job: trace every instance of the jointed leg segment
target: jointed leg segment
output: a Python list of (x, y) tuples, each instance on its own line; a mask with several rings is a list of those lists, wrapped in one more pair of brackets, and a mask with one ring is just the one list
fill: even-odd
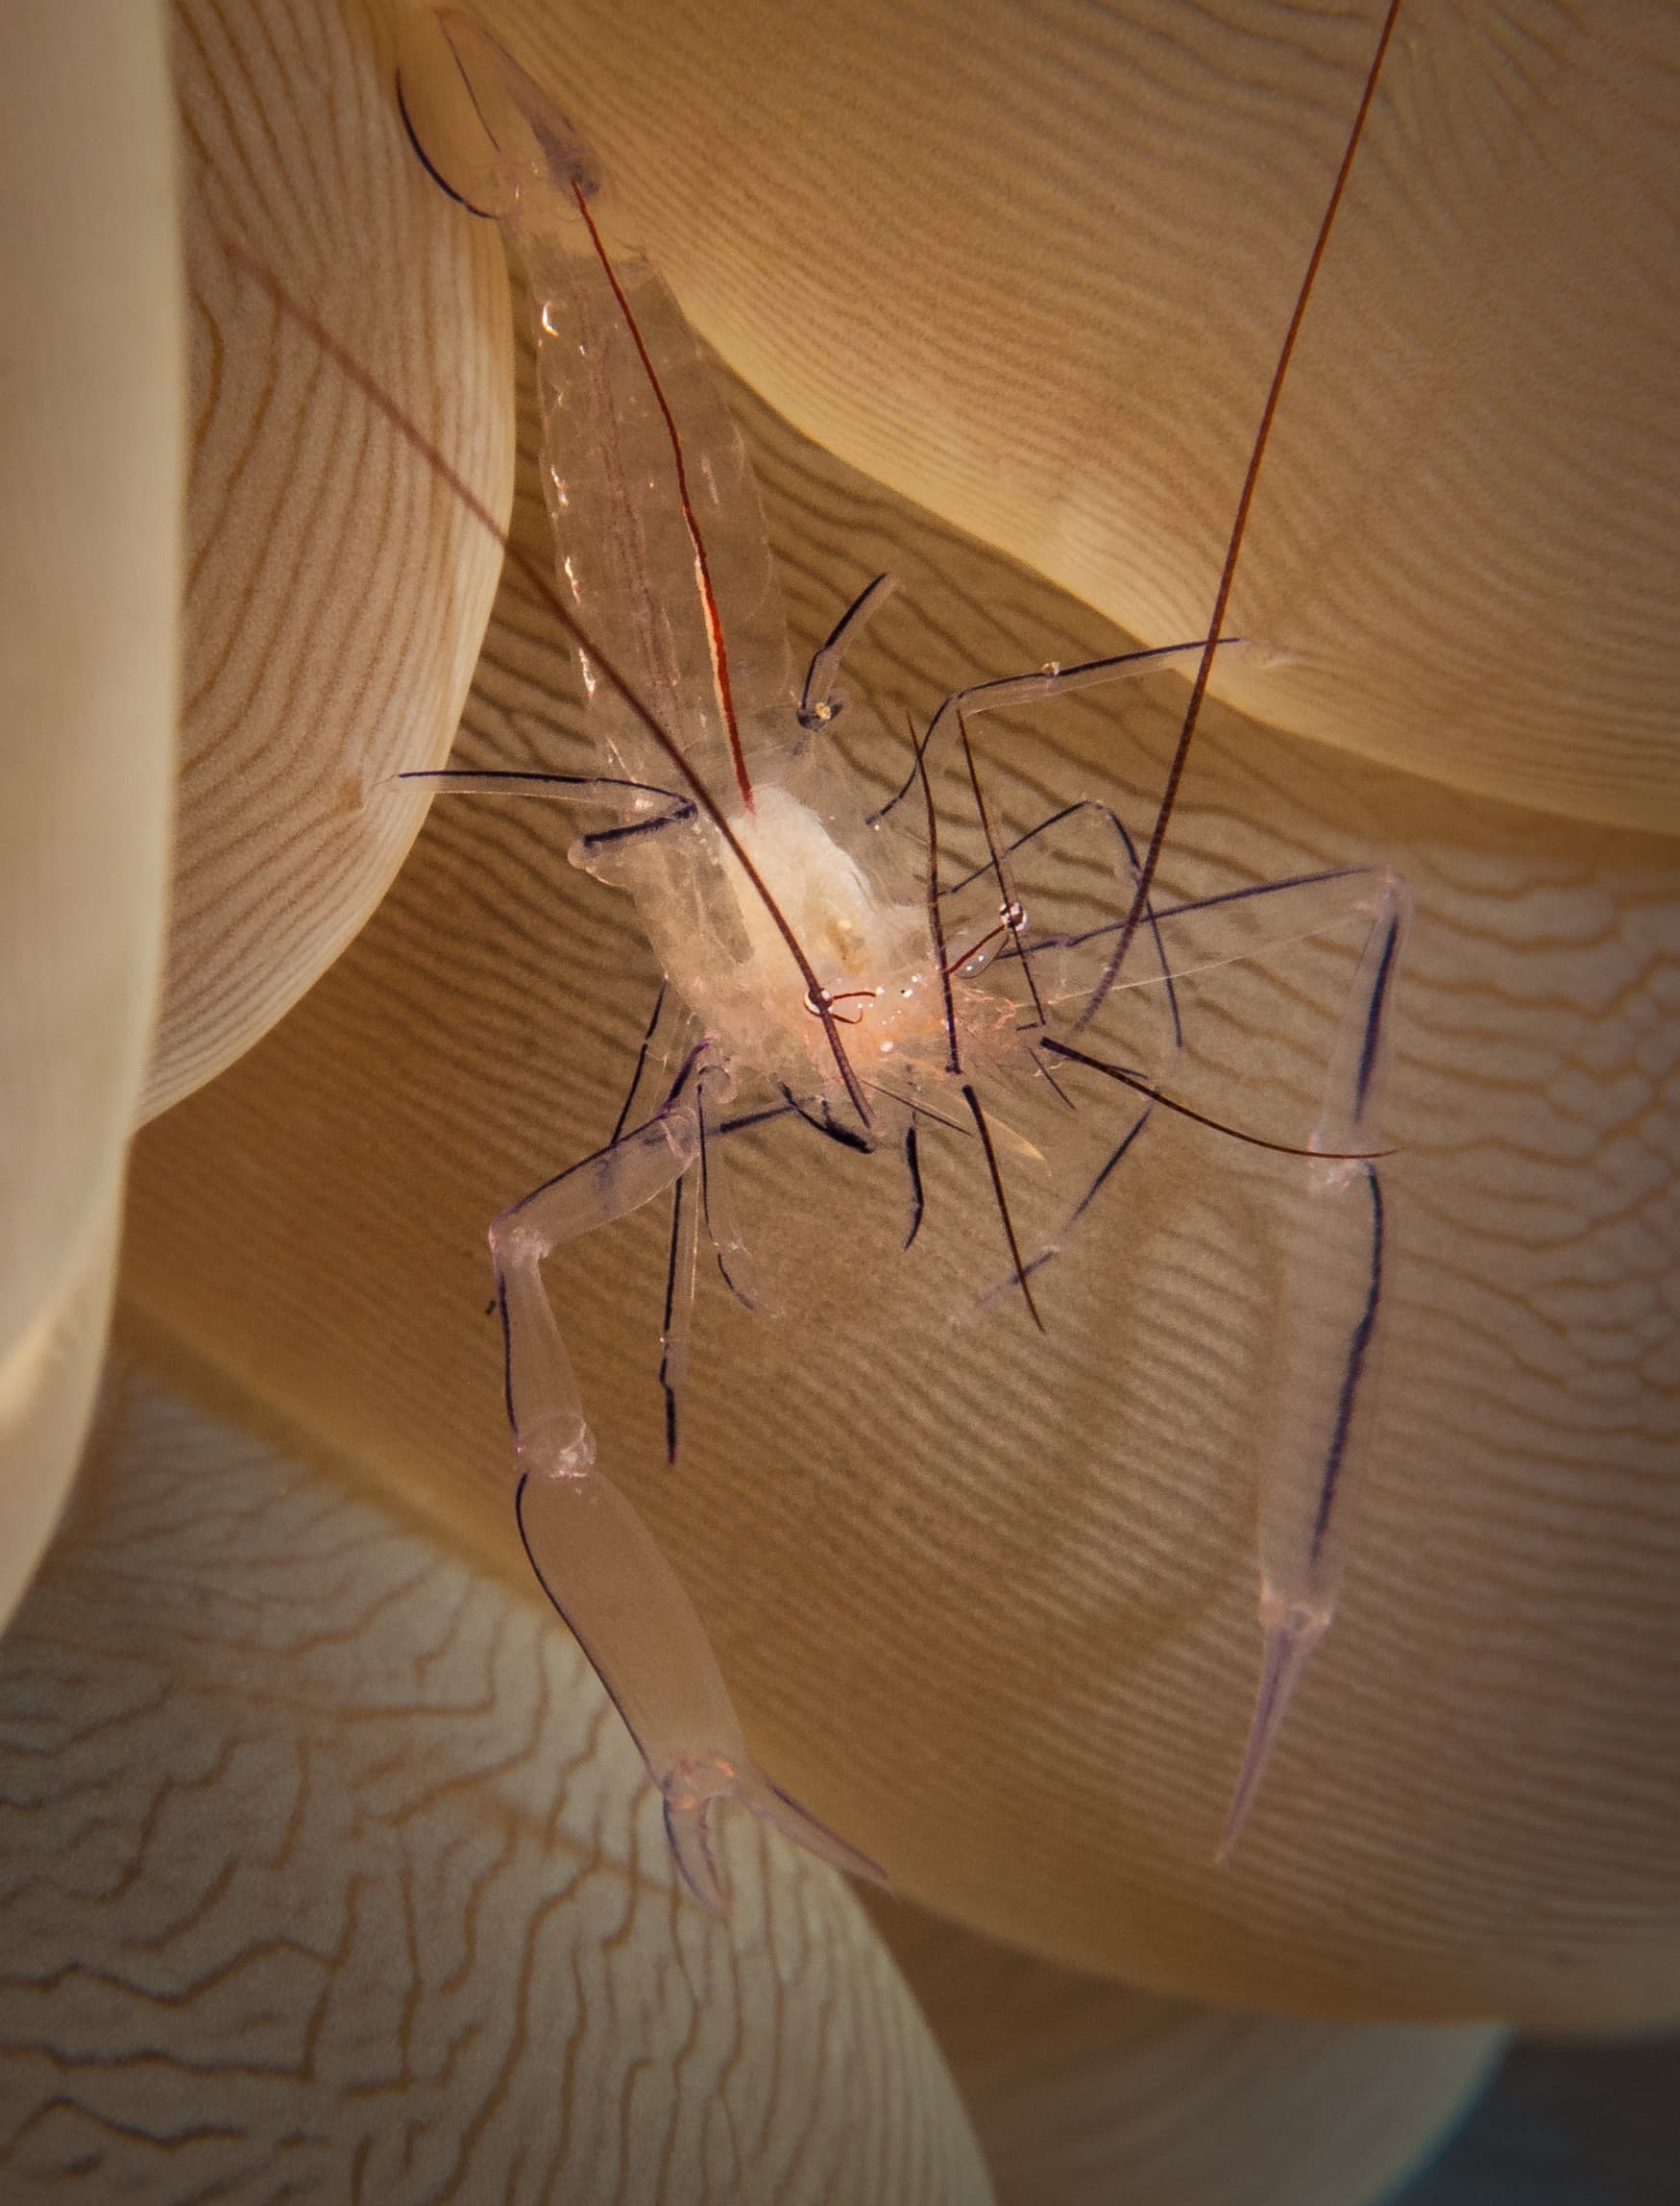
[(1339, 1154), (1307, 1165), (1308, 1186), (1293, 1228), (1283, 1277), (1284, 1354), (1280, 1422), (1260, 1480), (1258, 1550), (1263, 1656), (1256, 1701), (1220, 1851), (1222, 1859), (1233, 1849), (1253, 1805), (1283, 1722), (1311, 1654), (1334, 1618), (1351, 1505), (1372, 1420), (1385, 1289), (1385, 1218), (1378, 1164), (1346, 1153), (1374, 1147), (1376, 1096), (1384, 1055), (1387, 1017), (1410, 907), (1409, 893), (1397, 875), (1369, 875), (1371, 926), (1337, 1033), (1310, 1148)]
[(556, 1247), (628, 1214), (693, 1169), (702, 1153), (698, 1065), (692, 1058), (662, 1111), (499, 1215), (489, 1233), (504, 1334), (507, 1409), (521, 1469), (516, 1507), (522, 1539), (538, 1579), (613, 1698), (663, 1798), (667, 1829), (678, 1868), (698, 1900), (720, 1913), (725, 1906), (707, 1830), (707, 1808), (718, 1797), (736, 1798), (834, 1866), (880, 1881), (882, 1872), (771, 1783), (752, 1761), (704, 1627), (674, 1571), (633, 1507), (595, 1466), (596, 1444), (540, 1273), (541, 1262)]

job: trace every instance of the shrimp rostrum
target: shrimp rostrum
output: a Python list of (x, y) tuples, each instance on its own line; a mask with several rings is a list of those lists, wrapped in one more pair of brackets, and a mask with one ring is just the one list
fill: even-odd
[[(1169, 1052), (1180, 1031), (1177, 980), (1336, 926), (1365, 931), (1311, 1135), (1296, 1148), (1302, 1183), (1297, 1246), (1285, 1263), (1286, 1409), (1260, 1473), (1262, 1679), (1225, 1840), (1234, 1840), (1306, 1659), (1328, 1625), (1380, 1332), (1385, 1225), (1373, 1115), (1406, 904), (1402, 885), (1382, 869), (1346, 869), (1168, 907), (1154, 891), (1170, 801), (1214, 653), (1248, 648), (1220, 636), (1237, 536), (1208, 635), (1160, 650), (982, 683), (947, 699), (912, 744), (903, 787), (870, 810), (830, 737), (844, 650), (892, 587), (878, 576), (840, 620), (796, 690), (770, 552), (744, 446), (677, 306), (645, 257), (618, 235), (591, 159), (541, 89), (474, 22), (450, 10), (440, 18), (484, 135), (481, 168), (450, 184), (499, 222), (524, 269), (536, 332), (546, 492), (558, 541), (559, 588), (539, 583), (572, 640), (600, 757), (592, 776), (452, 770), (423, 777), (437, 789), (572, 802), (589, 818), (572, 859), (632, 898), (665, 977), (630, 1095), (610, 1141), (502, 1211), (490, 1229), (518, 1482), (518, 1528), (535, 1573), (616, 1703), (660, 1792), (675, 1863), (702, 1901), (723, 1903), (706, 1819), (714, 1799), (735, 1798), (833, 1864), (869, 1877), (881, 1872), (756, 1767), (696, 1609), (649, 1532), (603, 1469), (541, 1272), (551, 1253), (673, 1190), (662, 1372), (673, 1457), (698, 1251), (709, 1239), (725, 1282), (750, 1307), (756, 1288), (727, 1191), (728, 1142), (744, 1126), (782, 1117), (908, 1173), (913, 1240), (921, 1213), (918, 1143), (956, 1131), (997, 1218), (1000, 1292), (1039, 1324), (1038, 1280), (1061, 1238), (1027, 1245), (1010, 1205), (1010, 1099), (1025, 1089), (1083, 1082), (1123, 1102), (1127, 1119), (1094, 1181), (1067, 1191), (1071, 1230), (1157, 1110), (1197, 1117), (1209, 1139), (1257, 1139), (1188, 1107), (1114, 1035), (1136, 1005)], [(1005, 844), (988, 812), (969, 724), (986, 711), (1174, 670), (1196, 676), (1169, 797), (1142, 853), (1107, 805), (1077, 804)], [(1102, 845), (1119, 916), (1079, 931), (1036, 931), (1013, 886), (1018, 853), (1074, 834)], [(942, 773), (963, 797), (986, 857), (943, 879), (933, 783)]]

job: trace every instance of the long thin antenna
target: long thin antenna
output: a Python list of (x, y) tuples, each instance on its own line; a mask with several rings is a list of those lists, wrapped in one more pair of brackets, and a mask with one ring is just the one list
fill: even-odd
[(962, 1092), (981, 1140), (996, 1204), (1014, 1270), (1014, 1277), (1034, 1324), (1041, 1334), (1046, 1331), (1028, 1278), (988, 1122), (972, 1082), (963, 1073), (940, 904), (937, 821), (926, 762), (926, 738), (917, 744), (913, 724), (911, 734), (914, 758), (913, 772), (918, 777), (924, 800), (928, 850), (926, 891), (930, 942), (943, 994), (943, 1009), (948, 1040), (947, 1071), (962, 1082)]
[(1356, 1163), (1368, 1165), (1392, 1155), (1394, 1151), (1337, 1152), (1284, 1143), (1242, 1130), (1202, 1113), (1173, 1097), (1134, 1071), (1097, 1058), (1051, 1037), (1043, 1037), (1038, 1045), (1064, 1060), (1100, 1072), (1173, 1113), (1219, 1134), (1258, 1148), (1321, 1164)]
[(573, 179), (572, 192), (589, 233), (594, 251), (615, 297), (665, 424), (675, 471), (680, 504), (694, 561), (716, 689), (725, 724), (732, 766), (743, 805), (750, 814), (754, 809), (754, 796), (735, 707), (724, 632), (705, 544), (696, 519), (680, 434), (672, 411), (634, 311), (590, 209), (582, 186)]
[(1297, 340), (1373, 102), (1401, 0), (1390, 0), (1356, 113), (1283, 338), (1236, 506), (1205, 641), (1147, 850), (1112, 965), (1117, 969), (1129, 949), (1145, 911), (1199, 720), (1230, 601), (1256, 484)]
[[(1015, 896), (993, 830), (979, 777), (977, 765), (964, 716), (960, 707), (957, 714), (959, 733), (977, 813), (988, 853), (988, 862), (1000, 892), (1002, 919), (1018, 960), (1021, 956), (1024, 911)], [(1023, 971), (1033, 1002), (1035, 1025), (1041, 1029), (1048, 1023), (1031, 962), (1022, 960)]]

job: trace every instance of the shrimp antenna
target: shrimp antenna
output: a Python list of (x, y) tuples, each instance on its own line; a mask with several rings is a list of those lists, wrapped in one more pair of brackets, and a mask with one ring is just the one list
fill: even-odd
[[(1390, 0), (1355, 114), (1281, 344), (1235, 509), (1206, 636), (1147, 849), (1107, 980), (1118, 970), (1144, 916), (1200, 717), (1230, 601), (1259, 474), (1299, 335), (1375, 96), (1401, 0)], [(1108, 990), (1105, 984), (1082, 1015), (1076, 1032), (1094, 1017)]]
[(916, 773), (923, 795), (927, 830), (927, 900), (930, 940), (943, 993), (945, 1018), (949, 1043), (947, 1069), (962, 1083), (962, 1091), (981, 1140), (995, 1200), (1014, 1271), (1014, 1277), (1035, 1327), (1041, 1334), (1046, 1330), (1030, 1285), (988, 1121), (972, 1082), (964, 1078), (959, 1042), (938, 885), (938, 842), (937, 819), (925, 758), (926, 741), (917, 742), (913, 723), (910, 731)]
[(960, 1048), (938, 883), (939, 859), (937, 823), (924, 754), (925, 739), (917, 739), (913, 721), (908, 727), (913, 757), (913, 772), (918, 777), (924, 799), (927, 839), (927, 870), (926, 895), (928, 926), (935, 966), (940, 980), (947, 1042), (947, 1071), (961, 1079), (963, 1070)]
[(1063, 1059), (1100, 1072), (1173, 1113), (1232, 1140), (1275, 1153), (1320, 1163), (1375, 1163), (1393, 1154), (1393, 1150), (1336, 1152), (1316, 1148), (1304, 1148), (1273, 1140), (1217, 1120), (1174, 1098), (1137, 1073), (1092, 1056), (1047, 1035), (1038, 1045)]
[(1048, 1023), (1031, 961), (1023, 958), (1022, 931), (1025, 919), (1024, 908), (1014, 895), (1005, 863), (1005, 857), (996, 841), (982, 787), (965, 717), (959, 706), (957, 714), (959, 734), (977, 814), (988, 853), (988, 865), (995, 877), (1000, 896), (1003, 922), (1016, 956), (1020, 961), (1032, 999), (1036, 1027), (1043, 1029)]
[(295, 322), (354, 387), (377, 408), (472, 516), (501, 548), (506, 558), (572, 641), (583, 650), (672, 765), (736, 861), (790, 951), (807, 990), (846, 1093), (867, 1136), (875, 1122), (861, 1084), (847, 1055), (820, 982), (791, 926), (721, 808), (676, 741), (614, 660), (602, 650), (565, 601), (539, 563), (507, 536), (492, 513), (431, 440), (394, 403), (361, 363), (251, 254), (227, 233), (216, 233), (227, 258), (268, 295), (278, 310)]

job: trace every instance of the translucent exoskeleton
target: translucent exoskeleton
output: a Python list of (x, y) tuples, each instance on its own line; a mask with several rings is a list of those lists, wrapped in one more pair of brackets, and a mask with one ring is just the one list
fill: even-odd
[[(897, 796), (868, 811), (828, 736), (843, 652), (892, 585), (871, 581), (794, 687), (774, 569), (743, 445), (674, 302), (645, 257), (618, 233), (593, 160), (543, 90), (472, 20), (450, 9), (440, 17), (484, 135), (482, 166), (449, 182), (475, 210), (493, 215), (523, 266), (536, 328), (546, 488), (558, 544), (557, 613), (573, 639), (601, 758), (593, 776), (453, 771), (426, 776), (439, 790), (565, 800), (594, 812), (572, 860), (631, 896), (666, 978), (620, 1124), (604, 1146), (508, 1207), (490, 1228), (518, 1481), (518, 1528), (535, 1572), (617, 1704), (661, 1794), (675, 1862), (698, 1899), (723, 1905), (706, 1819), (713, 1799), (736, 1798), (833, 1864), (869, 1877), (882, 1873), (756, 1768), (695, 1607), (646, 1528), (601, 1466), (540, 1268), (556, 1249), (674, 1190), (662, 1376), (674, 1456), (698, 1248), (709, 1239), (726, 1284), (750, 1307), (756, 1290), (727, 1189), (728, 1137), (773, 1116), (798, 1117), (862, 1157), (901, 1160), (920, 1225), (919, 1141), (944, 1128), (969, 1140), (997, 1218), (1005, 1292), (1037, 1324), (1035, 1281), (1064, 1237), (1023, 1246), (1007, 1191), (1010, 1093), (1093, 1075), (1141, 1103), (1090, 1184), (1068, 1189), (1067, 1231), (1083, 1219), (1155, 1110), (1181, 1111), (1208, 1129), (1297, 1157), (1303, 1184), (1280, 1311), (1286, 1409), (1260, 1470), (1261, 1682), (1221, 1851), (1236, 1841), (1306, 1661), (1330, 1623), (1380, 1346), (1386, 1227), (1375, 1112), (1408, 901), (1400, 880), (1380, 866), (1304, 876), (1169, 908), (1156, 895), (1157, 868), (1214, 653), (1253, 648), (1221, 634), (1245, 516), (1299, 322), (1381, 62), (1379, 49), (1261, 421), (1207, 635), (1164, 649), (983, 683), (947, 699), (918, 737)], [(1365, 931), (1311, 1132), (1300, 1147), (1265, 1140), (1190, 1109), (1113, 1034), (1116, 1010), (1141, 1007), (1159, 1052), (1177, 1040), (1179, 979), (1333, 927)], [(1003, 846), (995, 835), (968, 726), (986, 711), (1169, 671), (1194, 675), (1178, 755), (1144, 849), (1106, 804), (1075, 804)], [(1036, 930), (1013, 885), (1018, 851), (1073, 833), (1103, 846), (1117, 916), (1078, 933)], [(932, 776), (962, 776), (987, 857), (957, 880), (942, 879)]]

